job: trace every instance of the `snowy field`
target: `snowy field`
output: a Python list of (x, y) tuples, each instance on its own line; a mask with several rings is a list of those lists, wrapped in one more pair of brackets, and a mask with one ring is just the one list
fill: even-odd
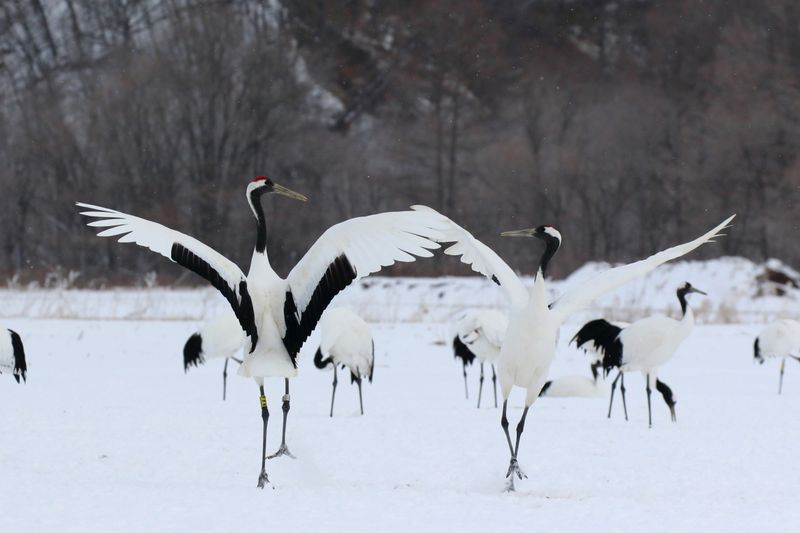
[[(630, 422), (623, 421), (621, 410), (606, 420), (607, 398), (543, 398), (532, 407), (521, 446), (519, 462), (529, 477), (518, 484), (518, 493), (502, 493), (509, 454), (488, 387), (484, 389), (484, 409), (475, 409), (477, 369), (470, 369), (470, 401), (465, 401), (460, 368), (445, 345), (446, 325), (391, 323), (375, 326), (377, 364), (374, 384), (364, 386), (366, 416), (358, 416), (357, 388), (340, 379), (335, 418), (328, 418), (331, 374), (312, 367), (316, 336), (302, 350), (300, 375), (293, 383), (288, 441), (297, 459), (280, 458), (267, 463), (274, 489), (256, 490), (260, 445), (260, 411), (254, 382), (229, 375), (228, 402), (221, 402), (221, 360), (183, 374), (181, 350), (196, 321), (105, 321), (6, 319), (3, 324), (20, 332), (28, 345), (29, 380), (21, 387), (4, 375), (0, 381), (1, 419), (0, 464), (0, 531), (557, 531), (794, 530), (799, 523), (800, 365), (787, 363), (783, 396), (777, 396), (778, 364), (753, 365), (751, 347), (758, 325), (699, 326), (660, 375), (676, 391), (678, 423), (672, 424), (660, 396), (653, 394), (654, 428), (648, 430), (643, 378), (632, 374), (627, 381)], [(584, 354), (565, 345), (577, 325), (562, 328), (560, 350), (551, 375), (589, 374)], [(280, 380), (271, 380), (267, 392), (272, 414), (267, 450), (275, 451), (280, 439)], [(510, 415), (512, 430), (520, 414), (521, 395), (512, 396)]]

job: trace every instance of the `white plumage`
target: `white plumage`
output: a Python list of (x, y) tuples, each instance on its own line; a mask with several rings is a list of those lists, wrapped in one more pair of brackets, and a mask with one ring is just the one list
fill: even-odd
[[(535, 236), (545, 241), (546, 247), (539, 264), (533, 286), (530, 294), (508, 265), (489, 248), (478, 241), (467, 231), (451, 221), (442, 242), (456, 242), (445, 250), (445, 254), (461, 256), (462, 261), (503, 287), (510, 303), (509, 323), (499, 357), (499, 379), (504, 400), (501, 421), (512, 457), (506, 476), (509, 480), (508, 490), (514, 490), (514, 475), (521, 479), (524, 475), (516, 462), (519, 443), (528, 409), (536, 400), (545, 382), (555, 351), (559, 328), (571, 314), (582, 309), (596, 298), (634, 279), (644, 275), (663, 263), (684, 255), (712, 239), (732, 221), (730, 217), (707, 233), (692, 241), (667, 249), (640, 261), (608, 270), (595, 276), (570, 290), (551, 304), (548, 300), (545, 289), (544, 272), (549, 261), (558, 249), (561, 241), (560, 234), (552, 227), (546, 226), (504, 233), (505, 236)], [(527, 390), (525, 408), (517, 428), (516, 446), (512, 445), (506, 413), (507, 400), (514, 385)], [(415, 207), (428, 212), (431, 208)]]
[(607, 392), (607, 388), (603, 381), (589, 378), (585, 376), (569, 375), (553, 379), (545, 383), (540, 393), (540, 397), (599, 397), (604, 396)]
[(374, 367), (374, 343), (369, 325), (355, 313), (346, 308), (331, 308), (324, 313), (320, 323), (320, 346), (315, 355), (314, 362), (318, 368), (323, 369), (329, 366), (333, 368), (333, 388), (331, 402), (330, 414), (332, 418), (336, 387), (338, 382), (337, 373), (337, 367), (346, 367), (351, 373), (351, 383), (357, 383), (359, 392), (360, 411), (363, 416), (363, 401), (361, 387), (362, 378), (367, 378), (372, 383)]
[(8, 329), (0, 329), (0, 374), (9, 374), (20, 384), (20, 377), (23, 381), (27, 381), (27, 363), (23, 344), (20, 337), (15, 331)]
[(622, 328), (601, 319), (592, 321), (583, 326), (573, 338), (579, 348), (590, 341), (602, 355), (602, 365), (606, 375), (614, 368), (618, 368), (618, 374), (612, 383), (608, 414), (610, 418), (617, 381), (621, 381), (620, 389), (626, 421), (628, 419), (625, 395), (624, 372), (639, 371), (645, 376), (649, 424), (652, 428), (651, 395), (651, 382), (662, 395), (670, 410), (672, 420), (676, 421), (675, 406), (676, 402), (672, 390), (657, 375), (658, 371), (674, 354), (682, 342), (688, 337), (694, 326), (694, 314), (686, 299), (687, 295), (691, 293), (705, 294), (687, 282), (677, 289), (676, 293), (682, 309), (682, 318), (678, 320), (661, 315), (644, 318)]
[(491, 364), (495, 407), (497, 407), (496, 372), (495, 363), (499, 357), (503, 338), (507, 329), (508, 321), (505, 314), (497, 310), (491, 309), (471, 309), (464, 312), (460, 318), (455, 324), (455, 335), (453, 342), (455, 356), (462, 359), (465, 382), (465, 391), (468, 397), (466, 378), (466, 366), (476, 358), (480, 365), (478, 408), (480, 407), (484, 374), (484, 363)]
[[(285, 421), (289, 408), (289, 378), (297, 374), (296, 357), (301, 347), (316, 325), (322, 313), (334, 296), (355, 280), (400, 261), (407, 262), (419, 257), (430, 257), (438, 244), (432, 241), (443, 236), (437, 231), (445, 227), (445, 219), (436, 213), (412, 211), (382, 213), (348, 220), (328, 228), (283, 280), (271, 267), (268, 257), (266, 221), (260, 199), (264, 193), (275, 193), (301, 200), (306, 198), (259, 175), (248, 186), (246, 196), (257, 222), (257, 238), (247, 276), (235, 264), (214, 250), (195, 239), (151, 221), (102, 207), (79, 203), (80, 207), (89, 209), (80, 213), (94, 219), (89, 226), (104, 228), (98, 235), (105, 237), (119, 237), (119, 242), (133, 242), (156, 252), (202, 276), (220, 291), (230, 304), (243, 330), (250, 338), (250, 346), (238, 371), (240, 375), (253, 377), (259, 386), (263, 425), (262, 449), (266, 446), (266, 429), (269, 413), (263, 391), (264, 377), (277, 376), (286, 378), (286, 393), (283, 398), (284, 429), (282, 443), (276, 455), (288, 454), (285, 442)], [(258, 486), (263, 487), (268, 481), (263, 460)]]
[(244, 347), (246, 336), (235, 316), (231, 314), (225, 314), (215, 318), (204, 324), (196, 333), (192, 334), (186, 342), (183, 349), (184, 361), (184, 370), (188, 371), (191, 366), (198, 366), (205, 363), (208, 359), (221, 358), (225, 359), (223, 370), (223, 402), (226, 398), (226, 383), (228, 362), (232, 359), (241, 365), (242, 359), (235, 357)]
[(786, 359), (790, 358), (800, 362), (800, 322), (789, 319), (781, 319), (768, 324), (759, 334), (754, 342), (754, 359), (762, 364), (766, 358), (781, 358), (779, 385), (778, 393), (781, 394), (785, 363)]

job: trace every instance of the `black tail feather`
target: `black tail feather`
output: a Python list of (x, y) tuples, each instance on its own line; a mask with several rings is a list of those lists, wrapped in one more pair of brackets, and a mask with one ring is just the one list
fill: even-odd
[(461, 358), (465, 366), (467, 365), (471, 365), (475, 359), (475, 354), (460, 340), (459, 336), (455, 336), (453, 340), (454, 357)]
[(676, 404), (672, 390), (663, 382), (656, 378), (656, 388), (662, 395), (667, 405), (673, 408)]
[(754, 359), (762, 363), (764, 362), (763, 356), (761, 355), (760, 344), (759, 338), (757, 337), (754, 342), (753, 351), (754, 349)]
[(198, 366), (206, 361), (205, 360), (202, 354), (202, 337), (198, 332), (189, 337), (185, 344), (183, 351), (184, 359), (184, 371), (186, 372), (192, 366)]
[(618, 338), (621, 331), (619, 327), (614, 325), (603, 319), (596, 319), (585, 324), (569, 342), (575, 342), (577, 347), (580, 348), (588, 342), (592, 341), (594, 349), (603, 354), (602, 364), (606, 375), (614, 368), (619, 368), (622, 363), (622, 345)]
[(540, 397), (546, 396), (548, 390), (551, 386), (552, 385), (552, 381), (547, 381), (544, 385), (540, 391), (539, 396)]
[(14, 367), (13, 374), (17, 383), (20, 383), (20, 376), (23, 381), (27, 382), (27, 364), (23, 345), (20, 336), (15, 331), (8, 329), (11, 337), (14, 359)]
[(323, 369), (333, 362), (331, 357), (323, 359), (321, 350), (321, 346), (316, 352), (313, 361), (315, 366), (319, 369)]

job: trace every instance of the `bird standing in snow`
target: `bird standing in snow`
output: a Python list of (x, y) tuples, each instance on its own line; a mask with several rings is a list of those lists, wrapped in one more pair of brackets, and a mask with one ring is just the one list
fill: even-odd
[(418, 257), (430, 257), (438, 244), (431, 240), (440, 236), (436, 228), (443, 227), (442, 217), (418, 211), (389, 212), (350, 219), (329, 228), (300, 260), (284, 280), (270, 266), (267, 250), (267, 227), (261, 197), (266, 194), (276, 194), (303, 201), (306, 197), (277, 184), (265, 176), (257, 176), (247, 187), (246, 198), (256, 221), (256, 240), (248, 275), (235, 264), (213, 249), (193, 238), (154, 222), (106, 208), (79, 202), (77, 206), (87, 209), (80, 214), (95, 219), (88, 226), (103, 228), (98, 237), (119, 237), (119, 243), (133, 242), (160, 254), (203, 277), (222, 293), (231, 306), (250, 343), (237, 374), (255, 379), (259, 391), (262, 425), (261, 469), (257, 486), (263, 488), (269, 481), (265, 468), (267, 429), (269, 412), (263, 386), (265, 377), (283, 377), (285, 382), (285, 393), (282, 398), (283, 426), (281, 446), (271, 457), (289, 454), (286, 444), (286, 420), (290, 408), (289, 379), (297, 374), (297, 354), (333, 297), (355, 280), (398, 262), (412, 262)]
[(191, 335), (185, 343), (183, 351), (185, 373), (191, 366), (198, 366), (210, 358), (225, 358), (223, 370), (223, 402), (226, 398), (226, 390), (227, 370), (229, 361), (233, 360), (241, 365), (243, 360), (234, 356), (243, 349), (246, 337), (236, 317), (228, 314), (217, 317), (206, 323), (195, 333)]
[[(545, 247), (537, 266), (533, 287), (530, 293), (510, 267), (493, 251), (452, 221), (442, 242), (454, 242), (444, 253), (448, 255), (460, 256), (461, 260), (502, 287), (510, 302), (509, 322), (498, 361), (499, 378), (503, 400), (501, 424), (507, 440), (511, 457), (506, 476), (508, 480), (507, 490), (514, 490), (514, 477), (523, 478), (524, 474), (518, 464), (519, 443), (529, 408), (537, 399), (544, 384), (555, 353), (559, 328), (570, 315), (584, 308), (595, 299), (627, 282), (642, 276), (665, 262), (682, 256), (714, 238), (734, 217), (730, 217), (707, 233), (692, 241), (667, 249), (638, 262), (607, 270), (570, 289), (554, 302), (550, 302), (545, 290), (544, 276), (549, 262), (561, 245), (561, 234), (550, 225), (502, 233), (508, 237), (535, 237), (544, 241)], [(513, 444), (508, 430), (507, 403), (513, 385), (526, 389), (525, 407), (516, 429), (516, 444)], [(418, 207), (421, 211), (431, 209)]]
[(572, 339), (579, 348), (591, 340), (597, 350), (603, 354), (602, 365), (606, 376), (614, 367), (619, 371), (612, 383), (608, 414), (610, 419), (617, 381), (621, 382), (620, 389), (625, 417), (628, 421), (624, 382), (624, 372), (638, 371), (645, 375), (649, 426), (652, 427), (651, 397), (651, 380), (655, 380), (656, 389), (660, 392), (670, 411), (672, 421), (676, 421), (675, 406), (676, 402), (672, 390), (657, 377), (658, 369), (672, 357), (679, 346), (691, 332), (694, 326), (694, 315), (686, 300), (687, 295), (691, 293), (707, 294), (687, 282), (675, 291), (682, 309), (682, 318), (677, 320), (661, 315), (644, 318), (626, 327), (621, 328), (602, 319), (594, 320), (584, 325)]
[(19, 335), (15, 331), (8, 329), (0, 331), (0, 374), (6, 373), (12, 375), (18, 384), (21, 378), (25, 382), (27, 377), (27, 364), (23, 344)]
[(488, 363), (492, 369), (492, 381), (494, 392), (494, 403), (497, 408), (497, 381), (495, 363), (499, 356), (503, 338), (508, 324), (506, 316), (500, 311), (489, 309), (482, 309), (478, 310), (467, 310), (456, 324), (456, 334), (453, 340), (454, 356), (462, 359), (465, 383), (465, 391), (467, 391), (466, 370), (467, 363), (471, 364), (476, 358), (480, 363), (479, 391), (477, 407), (480, 408), (484, 375), (484, 363)]
[(762, 330), (754, 342), (754, 359), (763, 365), (765, 358), (772, 358), (777, 357), (781, 358), (779, 385), (778, 393), (781, 394), (785, 363), (786, 359), (790, 358), (800, 362), (800, 322), (789, 319), (782, 319), (771, 323)]
[(374, 366), (374, 344), (369, 325), (353, 312), (345, 308), (332, 308), (325, 312), (320, 322), (320, 345), (315, 354), (314, 363), (317, 368), (324, 369), (330, 365), (333, 369), (332, 395), (330, 409), (330, 417), (332, 417), (337, 383), (337, 366), (350, 369), (351, 383), (357, 383), (361, 415), (363, 415), (362, 378), (366, 377), (371, 384), (373, 378)]

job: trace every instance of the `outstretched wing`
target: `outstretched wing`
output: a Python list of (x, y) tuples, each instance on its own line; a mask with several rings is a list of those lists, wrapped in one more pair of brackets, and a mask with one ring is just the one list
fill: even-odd
[(288, 275), (287, 280), (289, 287), (284, 304), (285, 329), (283, 339), (284, 345), (293, 359), (318, 322), (323, 311), (338, 293), (355, 280), (378, 271), (397, 262), (412, 262), (418, 257), (432, 257), (431, 250), (439, 247), (438, 241), (442, 236), (441, 231), (446, 228), (446, 220), (438, 214), (412, 211), (383, 213), (350, 219), (335, 225), (326, 230)]
[(600, 296), (636, 278), (643, 276), (665, 262), (681, 257), (717, 236), (722, 236), (720, 232), (728, 226), (735, 216), (734, 214), (705, 234), (692, 241), (672, 247), (657, 253), (645, 259), (626, 265), (610, 269), (592, 277), (572, 288), (551, 304), (550, 308), (562, 322), (571, 314), (584, 308)]
[(96, 219), (87, 224), (92, 227), (105, 228), (97, 234), (101, 237), (120, 237), (117, 242), (126, 243), (132, 242), (158, 253), (199, 275), (208, 281), (223, 294), (230, 304), (242, 328), (251, 339), (251, 352), (259, 341), (252, 303), (247, 287), (247, 279), (238, 266), (210, 247), (191, 237), (154, 222), (110, 209), (89, 204), (77, 203), (79, 207), (89, 209), (79, 214)]
[(528, 303), (528, 292), (520, 279), (513, 271), (494, 251), (477, 239), (469, 232), (445, 216), (426, 206), (411, 206), (414, 210), (435, 214), (447, 221), (447, 227), (443, 232), (445, 236), (438, 242), (454, 243), (444, 250), (445, 255), (460, 256), (460, 261), (470, 266), (472, 270), (485, 276), (502, 287), (505, 291), (513, 308), (522, 308)]

